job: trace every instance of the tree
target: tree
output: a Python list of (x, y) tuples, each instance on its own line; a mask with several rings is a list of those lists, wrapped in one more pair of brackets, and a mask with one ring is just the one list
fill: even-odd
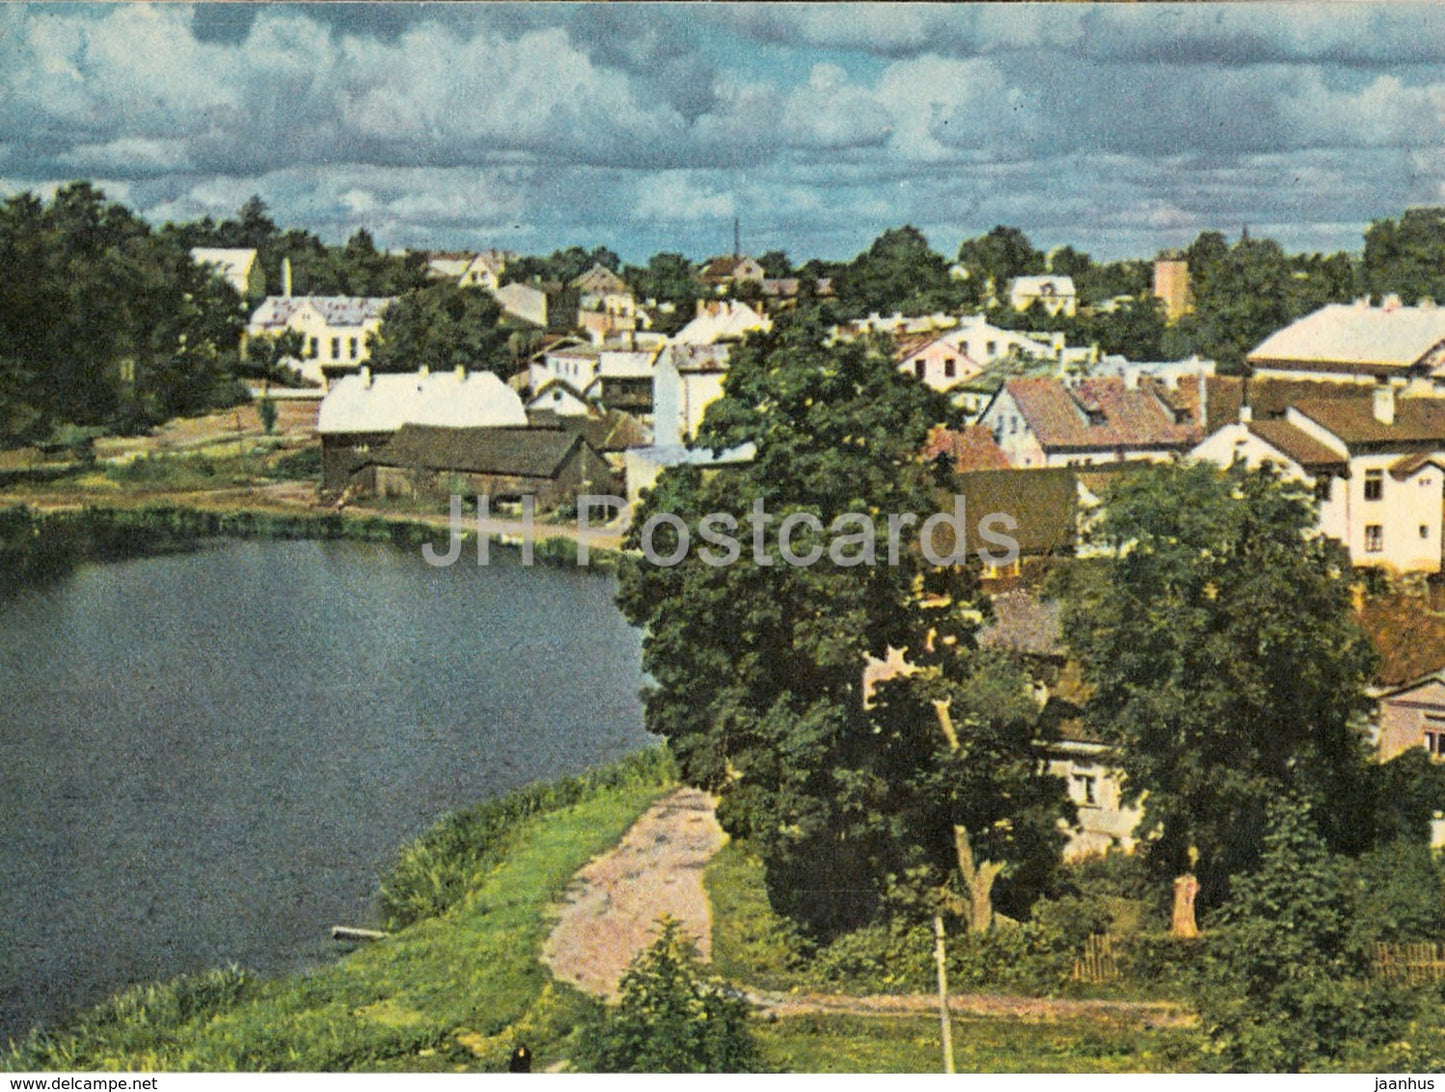
[(977, 287), (977, 303), (987, 303), (990, 296), (1002, 297), (1006, 292), (1008, 283), (1014, 277), (1044, 273), (1046, 264), (1045, 255), (1033, 247), (1025, 233), (1017, 228), (998, 225), (985, 235), (966, 240), (959, 246), (958, 261), (968, 272), (970, 282)]
[(1351, 617), (1350, 566), (1342, 545), (1315, 533), (1312, 501), (1299, 485), (1283, 482), (1271, 471), (1186, 463), (1153, 467), (1122, 479), (1107, 495), (1097, 540), (1113, 552), (1104, 582), (1079, 585), (1066, 611), (1066, 634), (1094, 691), (1085, 711), (1089, 724), (1117, 747), (1129, 798), (1143, 800), (1142, 830), (1151, 832), (1146, 859), (1157, 876), (1171, 876), (1185, 870), (1191, 845), (1200, 852), (1201, 905), (1223, 898), (1230, 877), (1256, 867), (1271, 800), (1292, 794), (1311, 804), (1329, 846), (1355, 852), (1370, 838), (1365, 752), (1361, 727), (1375, 654)]
[(1258, 870), (1237, 880), (1235, 899), (1222, 913), (1221, 929), (1204, 941), (1206, 955), (1196, 1000), (1211, 1051), (1231, 1071), (1299, 1072), (1313, 1062), (1341, 1058), (1352, 1045), (1378, 1046), (1398, 1038), (1414, 1006), (1397, 990), (1369, 982), (1367, 955), (1351, 943), (1352, 925), (1357, 912), (1339, 862), (1332, 859), (1311, 818), (1309, 807), (1286, 797), (1269, 808)]
[(763, 270), (766, 277), (775, 279), (793, 276), (793, 268), (785, 251), (778, 249), (765, 252), (759, 257), (758, 261)]
[(490, 294), (479, 287), (462, 287), (449, 283), (438, 283), (404, 295), (385, 310), (380, 327), (370, 340), (370, 366), (377, 371), (414, 371), (424, 366), (434, 371), (447, 371), (457, 368), (492, 371), (504, 377), (511, 374), (515, 362), (506, 331), (499, 327), (500, 307)]
[(760, 1069), (758, 1050), (749, 1027), (750, 1008), (745, 999), (718, 983), (705, 978), (694, 944), (675, 919), (666, 916), (659, 921), (659, 936), (647, 950), (638, 956), (622, 980), (620, 1002), (586, 1037), (582, 1061), (593, 1071), (652, 1073), (725, 1073), (754, 1072)]
[(651, 256), (646, 267), (628, 266), (623, 271), (624, 278), (640, 299), (652, 299), (662, 302), (670, 302), (690, 311), (695, 301), (707, 294), (691, 262), (679, 253), (663, 252)]
[(1423, 298), (1445, 302), (1445, 207), (1407, 209), (1398, 222), (1384, 219), (1373, 222), (1365, 233), (1361, 273), (1366, 291), (1377, 301), (1388, 294), (1397, 294), (1405, 304), (1412, 304)]
[[(750, 548), (721, 566), (718, 551), (694, 549), (671, 567), (632, 560), (622, 570), (619, 602), (630, 621), (645, 628), (644, 667), (656, 684), (646, 695), (646, 725), (669, 741), (685, 780), (719, 793), (719, 819), (731, 835), (748, 838), (763, 860), (772, 905), (822, 936), (845, 931), (873, 918), (896, 883), (959, 891), (960, 829), (973, 855), (974, 880), (988, 873), (1011, 906), (1028, 906), (1041, 852), (1053, 860), (1063, 787), (1039, 772), (1024, 681), (999, 682), (990, 665), (974, 657), (978, 587), (963, 568), (931, 565), (914, 538), (888, 546), (887, 517), (952, 509), (920, 453), (930, 428), (946, 411), (939, 395), (899, 372), (887, 345), (857, 343), (828, 347), (818, 315), (799, 310), (735, 350), (720, 400), (709, 408), (696, 442), (715, 451), (753, 442), (757, 457), (748, 465), (711, 476), (691, 467), (665, 472), (639, 512), (628, 542), (639, 547), (654, 516), (680, 520), (692, 544), (730, 524)], [(876, 705), (866, 703), (862, 676), (868, 656), (882, 659), (889, 648), (906, 649), (917, 670), (880, 688)], [(827, 550), (814, 565), (787, 564), (777, 530), (784, 520), (817, 522), (793, 537), (794, 554)], [(653, 551), (670, 552), (682, 533), (663, 524)]]
[(917, 313), (952, 307), (959, 299), (959, 285), (951, 279), (946, 261), (930, 248), (925, 235), (910, 225), (884, 231), (867, 250), (838, 272), (833, 281), (839, 309), (852, 316), (899, 311)]

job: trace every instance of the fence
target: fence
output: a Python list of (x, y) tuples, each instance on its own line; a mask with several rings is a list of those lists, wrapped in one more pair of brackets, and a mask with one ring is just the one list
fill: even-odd
[(1101, 983), (1115, 981), (1121, 976), (1113, 937), (1105, 934), (1096, 934), (1088, 937), (1080, 954), (1075, 962), (1071, 977), (1076, 981), (1088, 983)]
[(1411, 984), (1430, 983), (1445, 981), (1445, 946), (1427, 942), (1399, 944), (1378, 944), (1376, 948), (1373, 975), (1381, 980)]

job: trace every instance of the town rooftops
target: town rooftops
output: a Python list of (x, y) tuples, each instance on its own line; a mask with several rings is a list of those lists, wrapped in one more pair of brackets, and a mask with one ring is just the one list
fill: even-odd
[(459, 377), (456, 372), (371, 374), (365, 367), (360, 373), (337, 379), (320, 405), (317, 429), (320, 434), (340, 434), (394, 432), (407, 423), (447, 427), (525, 427), (528, 421), (521, 397), (491, 372), (470, 372)]
[(673, 339), (675, 343), (701, 345), (730, 340), (739, 340), (748, 333), (771, 328), (772, 322), (744, 303), (732, 300), (708, 300), (699, 304), (699, 314), (679, 331)]
[(431, 470), (541, 478), (555, 478), (576, 447), (587, 445), (585, 438), (576, 432), (549, 429), (484, 427), (454, 428), (406, 424), (371, 461), (378, 465)]
[(1009, 380), (1004, 386), (1042, 447), (1058, 450), (1183, 448), (1199, 440), (1199, 430), (1186, 406), (1168, 392), (1146, 381), (1133, 390), (1120, 378), (1089, 379), (1070, 385), (1056, 378), (1026, 378)]
[(1430, 304), (1413, 307), (1391, 306), (1374, 307), (1363, 301), (1352, 304), (1329, 304), (1271, 335), (1248, 355), (1248, 361), (1256, 367), (1276, 367), (1309, 370), (1361, 371), (1385, 374), (1407, 370), (1417, 365), (1434, 367), (1445, 343), (1445, 309)]
[(251, 327), (273, 328), (287, 325), (291, 318), (306, 307), (314, 310), (329, 327), (359, 327), (370, 321), (379, 321), (386, 308), (394, 302), (394, 298), (322, 296), (269, 296), (261, 303), (251, 318)]

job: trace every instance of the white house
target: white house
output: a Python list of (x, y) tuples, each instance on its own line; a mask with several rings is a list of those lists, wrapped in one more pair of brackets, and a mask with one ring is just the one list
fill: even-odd
[(900, 342), (898, 350), (899, 370), (914, 376), (935, 390), (946, 391), (980, 375), (984, 370), (983, 366), (968, 356), (961, 347), (962, 333), (956, 330), (936, 335), (929, 335)]
[(712, 345), (720, 342), (739, 341), (750, 332), (771, 330), (771, 320), (761, 315), (746, 303), (733, 300), (699, 300), (697, 315), (672, 338), (673, 343), (681, 345)]
[(1010, 306), (1016, 311), (1023, 311), (1036, 303), (1051, 316), (1064, 315), (1072, 318), (1077, 312), (1077, 295), (1072, 277), (1044, 275), (1015, 277), (1009, 282), (1008, 293)]
[(527, 412), (548, 411), (560, 417), (583, 417), (591, 414), (592, 408), (583, 395), (569, 382), (559, 379), (552, 379), (541, 386), (526, 404)]
[(194, 264), (210, 268), (233, 288), (245, 303), (265, 295), (265, 276), (255, 248), (223, 248), (197, 247), (189, 251)]
[(1399, 386), (1414, 380), (1445, 390), (1445, 309), (1429, 302), (1406, 308), (1393, 299), (1378, 307), (1364, 300), (1351, 304), (1330, 304), (1275, 332), (1247, 356), (1253, 375), (1264, 378), (1343, 380), (1372, 384), (1382, 379)]
[(385, 310), (395, 300), (386, 298), (272, 296), (267, 298), (252, 315), (246, 331), (248, 337), (275, 335), (287, 329), (299, 331), (304, 340), (302, 357), (293, 363), (304, 377), (315, 382), (324, 382), (334, 376), (356, 371), (369, 357), (368, 336), (379, 330)]
[(1225, 466), (1240, 460), (1253, 467), (1269, 461), (1293, 479), (1312, 483), (1319, 506), (1319, 531), (1347, 545), (1353, 565), (1383, 567), (1398, 572), (1439, 572), (1442, 564), (1442, 501), (1445, 497), (1445, 397), (1399, 397), (1393, 385), (1382, 381), (1371, 398), (1300, 399), (1290, 404), (1281, 420), (1252, 421), (1246, 407), (1242, 422), (1219, 429), (1193, 449), (1193, 455)]
[(696, 433), (708, 405), (721, 397), (727, 368), (728, 350), (727, 345), (669, 345), (658, 357), (654, 377), (654, 442), (661, 447), (680, 445)]
[(479, 287), (495, 292), (501, 285), (500, 279), (506, 267), (508, 256), (505, 252), (492, 249), (479, 253), (469, 261), (458, 276), (458, 284), (462, 287)]

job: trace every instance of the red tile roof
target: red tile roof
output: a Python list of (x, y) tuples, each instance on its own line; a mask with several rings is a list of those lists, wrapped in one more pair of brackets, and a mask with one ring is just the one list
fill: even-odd
[(1200, 439), (1200, 429), (1186, 409), (1178, 421), (1170, 403), (1178, 400), (1166, 396), (1146, 382), (1131, 390), (1120, 377), (1083, 380), (1070, 387), (1057, 378), (1013, 379), (1004, 385), (1041, 445), (1046, 449), (1130, 449), (1187, 448)]
[(931, 460), (943, 455), (949, 456), (953, 461), (954, 470), (960, 473), (980, 470), (999, 469), (1008, 469), (1011, 465), (1006, 455), (998, 445), (989, 429), (978, 425), (972, 425), (956, 431), (937, 426), (931, 433), (924, 452), (925, 458)]

